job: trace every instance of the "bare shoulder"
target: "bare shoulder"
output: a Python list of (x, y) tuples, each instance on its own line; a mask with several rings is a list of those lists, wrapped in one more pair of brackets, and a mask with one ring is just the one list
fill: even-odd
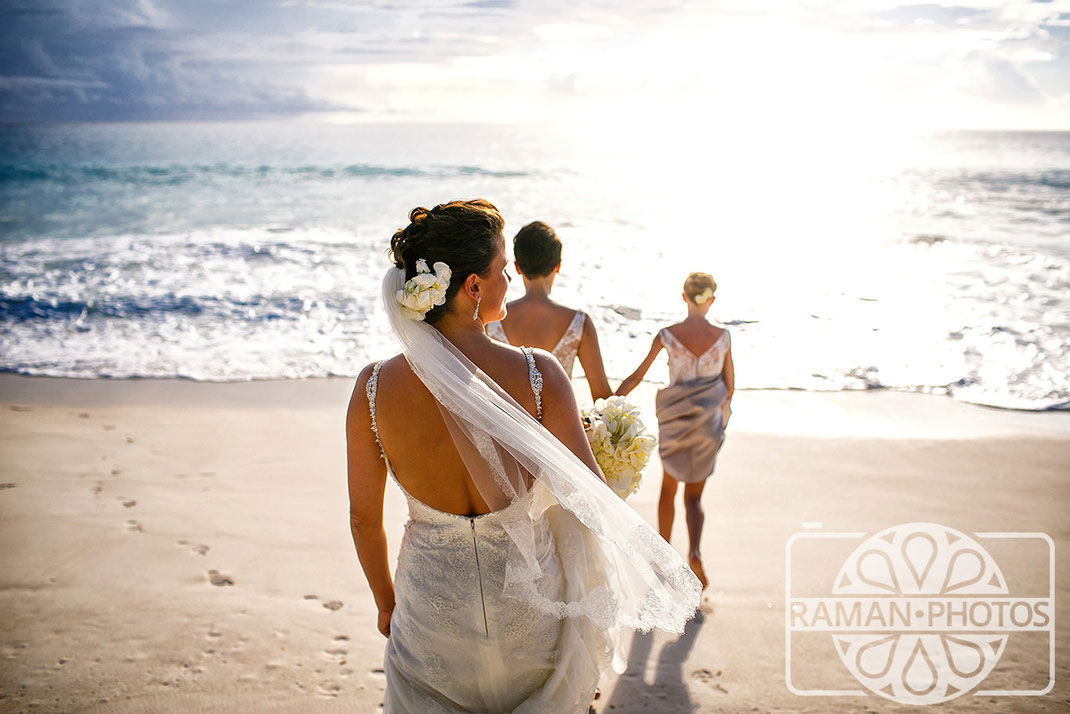
[[(374, 362), (366, 365), (358, 374), (349, 403), (347, 418), (351, 421), (355, 419), (359, 421), (366, 417), (369, 422), (367, 388), (379, 362)], [(380, 369), (378, 378), (382, 379), (384, 372), (394, 372), (398, 369), (397, 361), (400, 360), (408, 368), (402, 355), (398, 355), (390, 359), (383, 361), (383, 365)]]
[(685, 326), (681, 321), (667, 326), (661, 329), (656, 333), (655, 340), (660, 342), (663, 333), (668, 332), (670, 336), (679, 339), (677, 333), (684, 330)]
[(536, 367), (543, 377), (543, 391), (552, 393), (563, 388), (572, 391), (571, 381), (558, 360), (553, 354), (545, 350), (537, 348), (531, 348)]
[(358, 374), (348, 405), (346, 419), (347, 431), (358, 430), (362, 429), (366, 424), (370, 424), (370, 416), (368, 408), (367, 386), (375, 367), (375, 363), (369, 363)]
[(582, 311), (576, 310), (577, 313), (583, 316), (583, 336), (594, 336), (597, 332), (593, 321), (589, 315)]

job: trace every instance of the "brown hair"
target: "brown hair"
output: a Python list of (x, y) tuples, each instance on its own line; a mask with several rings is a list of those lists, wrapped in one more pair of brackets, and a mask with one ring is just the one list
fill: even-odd
[(683, 286), (683, 292), (692, 302), (696, 302), (695, 298), (700, 295), (708, 289), (716, 293), (717, 285), (713, 277), (707, 273), (699, 272), (692, 272), (686, 279)]
[(542, 222), (536, 221), (523, 227), (513, 239), (514, 254), (519, 271), (529, 278), (538, 278), (548, 275), (557, 267), (561, 260), (562, 245), (553, 228)]
[(485, 199), (457, 200), (437, 205), (430, 209), (419, 207), (412, 209), (409, 214), (410, 223), (407, 227), (397, 230), (391, 239), (390, 254), (395, 266), (405, 271), (405, 278), (409, 279), (417, 275), (417, 260), (424, 259), (430, 267), (439, 260), (450, 267), (451, 277), (444, 304), (436, 306), (425, 314), (424, 321), (432, 324), (441, 318), (468, 276), (474, 274), (484, 277), (489, 269), (504, 228), (504, 220), (495, 206)]

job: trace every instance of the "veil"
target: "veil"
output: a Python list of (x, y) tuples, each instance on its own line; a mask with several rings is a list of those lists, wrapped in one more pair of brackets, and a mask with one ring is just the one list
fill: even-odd
[[(563, 444), (431, 325), (404, 317), (394, 295), (404, 284), (404, 271), (390, 267), (383, 281), (383, 304), (407, 362), (438, 403), (455, 444), (482, 498), (499, 515), (510, 540), (502, 596), (519, 598), (562, 620), (578, 620), (602, 638), (618, 672), (624, 668), (620, 631), (624, 628), (645, 631), (655, 628), (680, 634), (700, 603), (700, 583), (682, 558), (651, 526), (609, 488)], [(540, 566), (540, 548), (544, 549), (546, 528), (551, 531), (566, 583), (563, 590), (547, 586), (552, 579)]]

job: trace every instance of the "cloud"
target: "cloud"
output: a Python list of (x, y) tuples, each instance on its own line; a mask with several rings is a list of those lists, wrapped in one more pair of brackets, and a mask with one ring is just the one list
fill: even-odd
[(46, 8), (28, 0), (0, 4), (0, 121), (220, 118), (348, 112), (372, 118), (504, 120), (567, 116), (640, 116), (647, 113), (747, 112), (788, 116), (812, 113), (864, 121), (879, 117), (926, 115), (941, 122), (931, 108), (939, 103), (946, 117), (990, 115), (1003, 121), (1013, 114), (1018, 125), (1053, 125), (1070, 82), (1070, 1), (962, 0), (952, 3), (899, 3), (886, 0), (773, 0), (761, 3), (739, 0), (710, 3), (609, 0), (567, 4), (538, 0), (383, 0), (353, 3), (329, 0), (51, 0)]

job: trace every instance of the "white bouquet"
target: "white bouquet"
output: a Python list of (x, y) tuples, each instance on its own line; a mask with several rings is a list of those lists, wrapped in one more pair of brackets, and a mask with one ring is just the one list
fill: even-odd
[(586, 435), (598, 464), (606, 478), (609, 486), (623, 499), (638, 489), (642, 473), (656, 444), (656, 438), (651, 434), (647, 433), (637, 407), (629, 403), (622, 396), (613, 396), (606, 399), (600, 399), (582, 413)]

